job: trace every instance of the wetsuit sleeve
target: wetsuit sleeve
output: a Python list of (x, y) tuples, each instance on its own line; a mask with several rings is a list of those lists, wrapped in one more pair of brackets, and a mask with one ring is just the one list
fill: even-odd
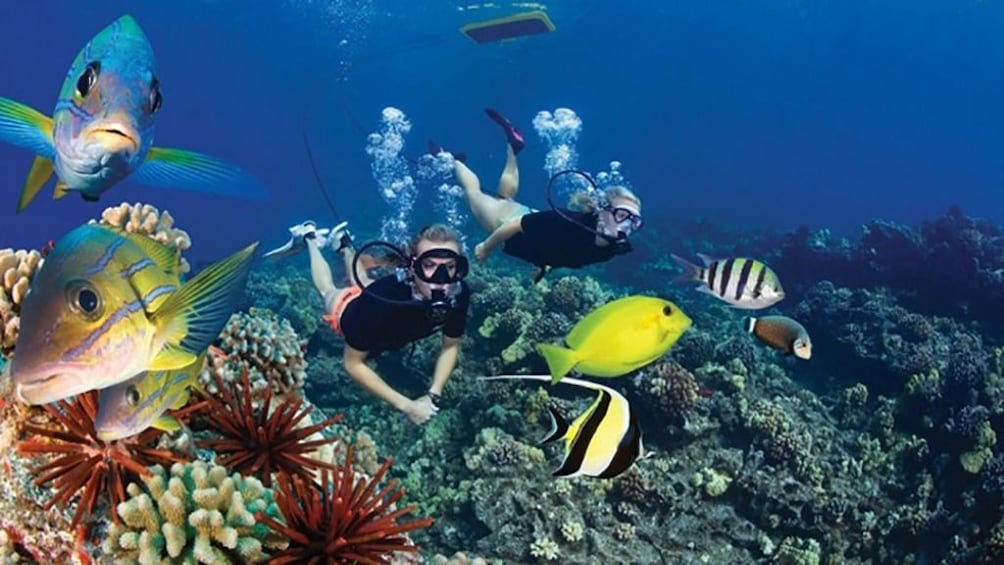
[(443, 328), (443, 334), (448, 337), (455, 338), (459, 338), (463, 336), (466, 324), (470, 294), (468, 287), (464, 284), (463, 290), (457, 298), (456, 305)]

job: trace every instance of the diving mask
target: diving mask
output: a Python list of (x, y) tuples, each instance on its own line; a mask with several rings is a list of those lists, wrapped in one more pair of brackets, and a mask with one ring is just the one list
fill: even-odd
[(469, 264), (466, 258), (450, 249), (442, 248), (431, 249), (412, 259), (412, 269), (416, 278), (430, 284), (446, 285), (458, 282), (465, 278), (469, 270)]
[(637, 231), (641, 229), (643, 225), (643, 220), (638, 210), (623, 206), (607, 207), (607, 209), (611, 214), (619, 229), (627, 232), (628, 230), (623, 228), (628, 228), (632, 231)]

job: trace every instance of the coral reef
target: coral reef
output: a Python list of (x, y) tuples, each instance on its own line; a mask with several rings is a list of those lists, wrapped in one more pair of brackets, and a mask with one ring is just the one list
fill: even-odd
[(38, 251), (0, 249), (0, 360), (12, 354), (17, 339), (20, 326), (20, 307), (34, 274), (45, 261)]
[(216, 341), (222, 355), (212, 357), (210, 363), (200, 376), (200, 383), (210, 391), (215, 391), (214, 375), (224, 377), (229, 374), (248, 373), (257, 401), (263, 395), (266, 387), (270, 384), (276, 393), (297, 393), (303, 388), (307, 375), (307, 362), (305, 357), (306, 341), (300, 339), (288, 320), (280, 318), (270, 310), (253, 307), (247, 312), (239, 312), (232, 315)]
[(125, 564), (156, 563), (169, 559), (173, 562), (216, 564), (250, 563), (267, 557), (267, 551), (286, 549), (289, 541), (260, 522), (262, 515), (275, 519), (279, 514), (270, 490), (255, 478), (246, 478), (236, 473), (229, 476), (225, 468), (197, 461), (189, 464), (174, 463), (169, 472), (159, 465), (152, 467), (149, 474), (142, 478), (142, 486), (132, 482), (127, 488), (130, 498), (118, 504), (116, 510), (121, 522), (112, 526), (102, 546), (108, 557)]
[(191, 247), (191, 240), (186, 231), (174, 227), (174, 217), (166, 210), (162, 212), (152, 205), (137, 203), (131, 204), (124, 202), (117, 206), (106, 208), (102, 213), (100, 220), (90, 222), (120, 228), (131, 233), (135, 233), (147, 236), (178, 252), (180, 273), (186, 273), (190, 271), (190, 267), (187, 261), (182, 257), (182, 253)]

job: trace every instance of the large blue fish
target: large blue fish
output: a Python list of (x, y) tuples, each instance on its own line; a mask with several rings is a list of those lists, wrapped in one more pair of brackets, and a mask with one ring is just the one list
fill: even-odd
[(130, 15), (119, 18), (99, 33), (77, 54), (64, 80), (52, 118), (16, 101), (0, 97), (0, 140), (35, 152), (36, 156), (20, 196), (16, 211), (21, 212), (32, 201), (54, 172), (58, 176), (54, 194), (56, 199), (77, 191), (85, 200), (96, 201), (106, 191), (127, 177), (139, 183), (188, 190), (261, 198), (267, 193), (259, 181), (236, 166), (194, 152), (153, 146), (155, 118), (163, 102), (153, 51), (142, 29)]

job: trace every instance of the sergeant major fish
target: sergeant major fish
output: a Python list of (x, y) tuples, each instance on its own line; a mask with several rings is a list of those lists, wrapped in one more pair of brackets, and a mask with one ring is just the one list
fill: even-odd
[(715, 259), (702, 254), (697, 254), (703, 262), (703, 267), (694, 264), (676, 255), (671, 256), (674, 261), (686, 271), (674, 282), (700, 281), (699, 291), (710, 294), (734, 307), (744, 309), (760, 309), (768, 307), (782, 300), (785, 294), (779, 279), (772, 269), (760, 261), (746, 258)]
[(88, 42), (74, 59), (63, 83), (51, 118), (21, 103), (0, 97), (0, 140), (33, 151), (36, 155), (18, 201), (17, 212), (26, 208), (54, 172), (58, 178), (53, 196), (58, 199), (70, 192), (77, 192), (87, 201), (97, 201), (102, 194), (127, 177), (139, 183), (172, 188), (260, 198), (267, 192), (260, 182), (239, 168), (204, 155), (184, 150), (153, 147), (155, 118), (164, 103), (152, 48), (139, 24), (130, 15), (124, 15), (109, 25)]
[[(570, 378), (566, 378), (562, 382), (598, 391), (598, 396), (590, 407), (569, 424), (553, 405), (548, 405), (552, 426), (547, 436), (539, 441), (541, 445), (565, 439), (565, 454), (561, 465), (551, 475), (558, 477), (573, 477), (582, 475), (600, 478), (613, 478), (628, 470), (637, 460), (646, 458), (653, 453), (645, 451), (642, 440), (642, 433), (630, 404), (625, 397), (613, 389), (593, 382)], [(502, 375), (482, 378), (482, 380), (521, 379), (547, 381), (548, 375)]]
[(192, 364), (180, 369), (144, 372), (124, 382), (102, 389), (99, 394), (98, 409), (94, 422), (97, 437), (103, 441), (111, 441), (139, 434), (150, 427), (172, 432), (181, 429), (180, 425), (172, 416), (164, 414), (167, 409), (181, 409), (188, 401), (191, 388), (197, 385), (199, 375), (204, 365), (206, 354), (202, 353)]
[(218, 335), (236, 307), (244, 287), (256, 242), (207, 268), (182, 285), (177, 270), (179, 259), (175, 251), (143, 235), (128, 233), (96, 224), (83, 224), (62, 237), (32, 280), (21, 308), (21, 325), (10, 370), (16, 396), (30, 404), (48, 403), (91, 390), (106, 388), (148, 371), (180, 369), (193, 363)]

